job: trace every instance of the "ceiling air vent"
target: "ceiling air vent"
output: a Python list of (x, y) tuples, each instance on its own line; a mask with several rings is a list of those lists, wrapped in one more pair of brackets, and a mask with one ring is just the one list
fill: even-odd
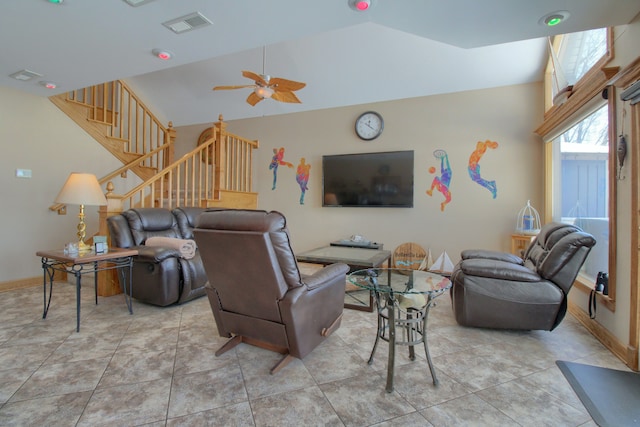
[(196, 12), (191, 14), (165, 22), (164, 21), (163, 25), (168, 28), (175, 33), (180, 34), (192, 30), (207, 26), (213, 23), (199, 12)]
[(154, 0), (122, 0), (124, 1), (128, 4), (133, 7), (137, 7), (153, 1)]
[(13, 78), (22, 81), (27, 81), (35, 77), (41, 77), (44, 75), (24, 69), (10, 75)]

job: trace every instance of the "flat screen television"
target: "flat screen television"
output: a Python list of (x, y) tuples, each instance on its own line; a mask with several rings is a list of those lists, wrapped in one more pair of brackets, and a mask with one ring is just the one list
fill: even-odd
[(414, 151), (395, 151), (391, 152), (362, 153), (354, 154), (332, 155), (323, 156), (322, 168), (323, 188), (323, 206), (328, 207), (413, 207), (413, 193)]

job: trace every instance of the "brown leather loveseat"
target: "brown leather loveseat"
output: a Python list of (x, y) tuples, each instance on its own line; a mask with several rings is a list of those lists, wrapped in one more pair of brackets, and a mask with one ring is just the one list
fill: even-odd
[(557, 223), (549, 223), (544, 226), (525, 252), (523, 259), (511, 254), (485, 250), (466, 250), (461, 253), (462, 260), (455, 267), (451, 277), (453, 283), (451, 291), (453, 310), (459, 325), (490, 328), (530, 330), (553, 330), (564, 318), (567, 308), (567, 296), (579, 271), (596, 242), (593, 236), (572, 225)]
[(180, 239), (193, 239), (193, 230), (196, 218), (207, 209), (195, 207), (184, 207), (171, 210), (162, 208), (141, 208), (131, 209), (107, 219), (112, 246), (117, 247), (138, 249), (139, 255), (134, 258), (133, 270), (132, 297), (143, 302), (160, 306), (166, 306), (176, 303), (182, 303), (205, 295), (204, 287), (207, 282), (207, 278), (198, 249), (193, 258), (185, 259), (176, 248), (144, 245), (149, 237), (166, 237)]

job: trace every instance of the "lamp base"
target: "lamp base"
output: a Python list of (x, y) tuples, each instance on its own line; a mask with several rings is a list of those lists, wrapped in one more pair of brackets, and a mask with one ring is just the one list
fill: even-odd
[(81, 253), (85, 253), (90, 252), (92, 251), (92, 247), (84, 242), (85, 241), (82, 240), (78, 241), (78, 252)]

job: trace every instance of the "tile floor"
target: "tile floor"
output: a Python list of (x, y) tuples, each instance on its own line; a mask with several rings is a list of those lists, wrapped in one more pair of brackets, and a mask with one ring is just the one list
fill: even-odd
[(556, 331), (513, 332), (464, 328), (455, 324), (448, 294), (441, 296), (429, 319), (429, 341), (440, 384), (433, 387), (423, 351), (417, 351), (418, 359), (411, 363), (406, 347), (398, 353), (394, 393), (385, 393), (387, 346), (383, 341), (371, 366), (366, 363), (375, 336), (375, 314), (346, 309), (341, 328), (301, 362), (296, 359), (274, 377), (267, 372), (279, 355), (244, 344), (216, 359), (214, 352), (225, 340), (218, 336), (206, 297), (179, 306), (160, 308), (134, 302), (134, 315), (129, 315), (122, 296), (101, 297), (96, 307), (92, 286), (83, 286), (81, 331), (75, 332), (75, 287), (63, 282), (54, 284), (54, 294), (47, 320), (41, 319), (43, 298), (40, 287), (0, 293), (0, 426), (14, 426), (334, 426), (596, 426), (554, 363), (558, 359), (622, 369), (626, 368), (569, 315)]

